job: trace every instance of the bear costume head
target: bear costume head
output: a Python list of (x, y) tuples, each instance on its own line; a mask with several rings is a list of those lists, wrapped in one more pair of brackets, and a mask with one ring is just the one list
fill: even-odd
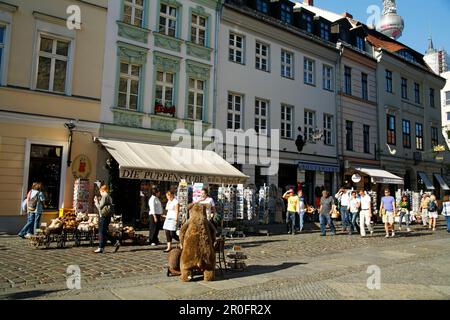
[(214, 226), (206, 217), (206, 208), (202, 205), (196, 204), (189, 210), (189, 219), (183, 226), (180, 232), (180, 241), (182, 248), (182, 252), (180, 260), (180, 264), (181, 274), (180, 279), (183, 281), (188, 281), (193, 270), (197, 270), (204, 273), (204, 281), (213, 281), (215, 276), (216, 259), (216, 255), (214, 247), (215, 242), (216, 230)]

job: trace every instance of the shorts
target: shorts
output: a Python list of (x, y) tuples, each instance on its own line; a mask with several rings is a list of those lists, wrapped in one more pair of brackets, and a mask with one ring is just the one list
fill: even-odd
[(436, 212), (428, 212), (428, 216), (429, 218), (433, 218), (437, 219), (438, 217), (438, 213)]
[(421, 214), (422, 212), (422, 216), (427, 216), (428, 214), (428, 209), (422, 209)]
[(394, 213), (389, 211), (385, 211), (387, 212), (383, 215), (382, 221), (383, 219), (383, 223), (395, 224), (394, 223)]

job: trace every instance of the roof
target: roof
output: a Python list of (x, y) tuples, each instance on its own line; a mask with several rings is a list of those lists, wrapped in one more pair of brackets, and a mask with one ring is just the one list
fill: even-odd
[(384, 49), (391, 52), (397, 52), (404, 49), (408, 49), (407, 47), (399, 43), (394, 42), (381, 39), (370, 34), (368, 35), (367, 36), (367, 41), (369, 41), (373, 46)]
[(306, 4), (297, 2), (295, 6), (294, 5), (294, 9), (297, 9), (304, 8), (314, 13), (318, 16), (322, 17), (329, 21), (334, 22), (343, 18), (343, 16), (314, 6), (310, 6)]

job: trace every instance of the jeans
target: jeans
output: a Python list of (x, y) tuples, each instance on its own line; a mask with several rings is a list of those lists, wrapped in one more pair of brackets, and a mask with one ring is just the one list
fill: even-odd
[(351, 224), (353, 228), (353, 232), (354, 231), (358, 233), (359, 231), (358, 232), (358, 227), (356, 222), (359, 215), (359, 213), (357, 212), (353, 212), (355, 213), (350, 213), (351, 217)]
[(401, 229), (403, 218), (404, 217), (406, 216), (406, 224), (407, 228), (409, 228), (410, 222), (410, 214), (408, 210), (404, 210), (402, 209), (400, 214), (399, 221), (399, 226)]
[(18, 234), (18, 235), (23, 237), (24, 236), (27, 234), (34, 234), (35, 220), (36, 213), (28, 213), (27, 221), (25, 225), (22, 229)]
[(288, 233), (295, 233), (295, 216), (296, 214), (297, 213), (288, 211), (286, 215), (286, 222), (288, 230)]
[(446, 216), (445, 218), (446, 218), (447, 227), (447, 231), (450, 232), (450, 216)]
[(99, 247), (100, 249), (104, 249), (107, 243), (107, 240), (110, 240), (114, 245), (117, 240), (109, 234), (108, 229), (109, 225), (111, 221), (111, 217), (100, 217), (99, 222)]
[(340, 211), (342, 223), (343, 228), (346, 229), (350, 227), (350, 214), (348, 210), (348, 207), (344, 206), (341, 206)]
[(326, 227), (328, 223), (329, 227), (330, 225), (331, 233), (335, 234), (335, 227), (330, 215), (322, 215), (322, 213), (319, 217), (320, 223), (321, 233), (322, 235), (326, 235)]
[(298, 213), (299, 217), (299, 231), (302, 231), (304, 226), (304, 219), (305, 211), (300, 211), (299, 215)]
[(36, 234), (36, 230), (40, 228), (40, 224), (42, 213), (40, 212), (36, 212), (35, 214), (34, 225), (34, 229), (33, 233)]

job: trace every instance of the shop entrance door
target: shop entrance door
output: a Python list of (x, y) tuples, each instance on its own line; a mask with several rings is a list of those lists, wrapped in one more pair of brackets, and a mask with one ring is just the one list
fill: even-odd
[(119, 179), (119, 192), (116, 192), (114, 201), (116, 206), (116, 211), (118, 214), (122, 214), (122, 219), (124, 224), (130, 224), (135, 225), (136, 219), (140, 219), (140, 198), (141, 180)]

